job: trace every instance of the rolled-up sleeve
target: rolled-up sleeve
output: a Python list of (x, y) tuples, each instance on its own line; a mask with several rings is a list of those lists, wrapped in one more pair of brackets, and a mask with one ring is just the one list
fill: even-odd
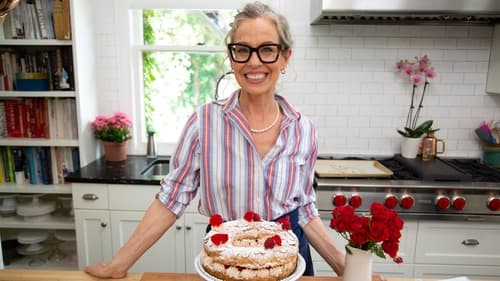
[(196, 195), (198, 189), (200, 184), (200, 161), (199, 128), (197, 114), (195, 113), (190, 117), (183, 130), (174, 153), (170, 161), (170, 171), (160, 182), (161, 187), (156, 196), (164, 205), (179, 217), (181, 216), (186, 208)]

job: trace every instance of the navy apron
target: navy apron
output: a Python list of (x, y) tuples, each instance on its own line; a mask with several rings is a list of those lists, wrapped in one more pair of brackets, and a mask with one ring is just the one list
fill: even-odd
[[(299, 241), (299, 252), (305, 261), (306, 267), (303, 276), (314, 276), (314, 270), (310, 250), (309, 243), (305, 234), (303, 230), (298, 223), (298, 219), (299, 213), (298, 209), (296, 209), (289, 213), (282, 216), (275, 220), (276, 221), (284, 217), (289, 216), (291, 226), (294, 233), (297, 237)], [(211, 229), (211, 224), (207, 224), (206, 233), (208, 233)]]
[(306, 264), (306, 267), (303, 276), (314, 276), (314, 270), (310, 250), (309, 243), (305, 234), (302, 228), (298, 222), (299, 212), (297, 208), (295, 210), (275, 220), (278, 220), (284, 217), (289, 216), (291, 226), (294, 233), (297, 237), (299, 241), (299, 252), (304, 259)]

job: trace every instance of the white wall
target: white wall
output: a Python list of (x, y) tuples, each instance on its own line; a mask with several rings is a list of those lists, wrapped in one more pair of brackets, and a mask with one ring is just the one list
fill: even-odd
[[(437, 137), (446, 140), (446, 156), (481, 157), (481, 150), (473, 130), (484, 120), (500, 120), (500, 96), (485, 94), (485, 87), (493, 28), (489, 26), (372, 25), (332, 25), (310, 26), (309, 21), (309, 1), (296, 1), (276, 0), (270, 2), (289, 19), (295, 41), (291, 64), (279, 87), (281, 93), (291, 101), (300, 111), (314, 120), (319, 130), (320, 144), (320, 153), (374, 155), (389, 155), (399, 152), (400, 137), (396, 130), (404, 125), (410, 99), (410, 86), (396, 75), (394, 65), (397, 60), (428, 54), (438, 74), (431, 84), (425, 100), (420, 120), (433, 119), (438, 129)], [(121, 79), (117, 74), (125, 62), (119, 61), (116, 25), (124, 19), (116, 19), (114, 0), (95, 1), (95, 14), (98, 58), (97, 63), (97, 83), (100, 101), (99, 112), (106, 115), (119, 110), (132, 113), (132, 99), (120, 93), (120, 88), (128, 82)], [(140, 148), (130, 153), (145, 153)]]

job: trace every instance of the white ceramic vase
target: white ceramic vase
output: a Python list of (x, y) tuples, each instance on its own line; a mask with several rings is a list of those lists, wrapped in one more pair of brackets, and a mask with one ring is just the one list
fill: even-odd
[(344, 281), (372, 281), (372, 270), (373, 256), (372, 252), (363, 250), (356, 248), (351, 247), (348, 245), (346, 246), (351, 252), (351, 254), (346, 251), (345, 261), (345, 265), (343, 277)]
[(417, 156), (420, 148), (421, 138), (411, 138), (405, 137), (402, 139), (401, 146), (401, 153), (402, 157), (410, 159), (415, 159)]

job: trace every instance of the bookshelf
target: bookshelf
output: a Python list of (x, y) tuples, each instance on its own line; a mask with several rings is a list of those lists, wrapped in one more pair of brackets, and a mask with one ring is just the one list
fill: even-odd
[[(38, 175), (34, 182), (30, 177), (30, 162), (25, 160), (23, 168), (25, 178), (23, 182), (16, 182), (14, 178), (6, 182), (4, 166), (9, 163), (0, 157), (3, 180), (0, 184), (0, 195), (13, 194), (22, 197), (27, 195), (44, 194), (43, 198), (52, 200), (60, 196), (71, 196), (72, 191), (71, 184), (63, 182), (63, 175), (70, 169), (81, 167), (96, 159), (96, 143), (89, 124), (97, 114), (97, 99), (94, 64), (95, 42), (92, 1), (66, 0), (22, 0), (16, 9), (26, 9), (27, 3), (35, 5), (35, 12), (38, 3), (45, 7), (52, 2), (57, 2), (57, 12), (66, 13), (62, 19), (60, 14), (54, 15), (51, 20), (68, 24), (54, 26), (50, 32), (50, 21), (44, 23), (45, 32), (38, 31), (41, 36), (19, 38), (9, 37), (12, 32), (5, 32), (5, 24), (11, 24), (15, 21), (9, 20), (10, 14), (5, 18), (0, 35), (0, 54), (5, 54), (1, 58), (9, 57), (12, 64), (15, 60), (20, 66), (23, 58), (24, 68), (18, 67), (15, 73), (6, 74), (5, 66), (0, 59), (0, 103), (4, 103), (5, 112), (5, 101), (17, 101), (19, 113), (14, 115), (19, 116), (22, 129), (22, 135), (9, 135), (6, 129), (0, 138), (0, 156), (2, 152), (13, 148), (25, 152), (26, 150), (45, 151), (49, 161), (38, 164), (40, 168), (51, 169), (52, 174), (41, 181)], [(56, 216), (59, 208), (50, 219), (37, 223), (24, 221), (22, 217), (0, 217), (0, 238), (4, 239), (14, 233), (29, 229), (54, 231), (61, 229), (75, 229), (74, 218)], [(17, 75), (18, 72), (43, 72), (47, 73), (44, 83), (45, 88), (28, 88), (18, 89), (18, 79), (26, 77)], [(66, 170), (62, 170), (57, 158), (61, 150), (71, 151), (71, 167), (66, 166)], [(66, 265), (47, 263), (41, 268), (56, 269), (77, 269), (76, 265)], [(22, 261), (4, 266), (8, 268), (31, 268)], [(39, 103), (44, 104), (38, 108), (39, 115), (30, 115), (31, 106)], [(42, 18), (30, 18), (24, 16), (23, 20), (34, 22)], [(61, 66), (64, 70), (65, 79), (61, 81)], [(37, 82), (28, 77), (26, 83)], [(0, 269), (4, 262), (0, 258)], [(32, 68), (34, 60), (37, 68)], [(21, 12), (14, 12), (19, 16)]]

